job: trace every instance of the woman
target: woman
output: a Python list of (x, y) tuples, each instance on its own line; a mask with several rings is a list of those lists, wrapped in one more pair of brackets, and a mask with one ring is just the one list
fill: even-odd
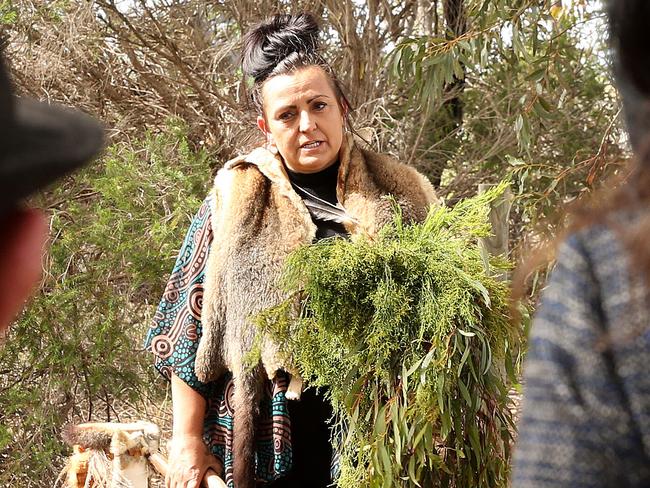
[(257, 124), (267, 140), (265, 146), (227, 163), (215, 179), (215, 185), (193, 222), (147, 339), (147, 347), (157, 355), (157, 368), (171, 379), (173, 403), (173, 434), (167, 487), (195, 487), (207, 468), (223, 464), (227, 483), (238, 488), (249, 488), (260, 482), (276, 480), (272, 486), (323, 487), (330, 483), (331, 452), (327, 422), (332, 410), (319, 394), (307, 389), (299, 402), (286, 402), (287, 376), (284, 365), (274, 362), (278, 352), (270, 337), (262, 346), (262, 359), (251, 368), (243, 367), (254, 344), (255, 328), (250, 322), (251, 315), (279, 302), (284, 297), (275, 284), (288, 253), (325, 236), (372, 235), (393, 217), (392, 203), (384, 196), (393, 195), (407, 220), (423, 221), (436, 196), (429, 181), (413, 169), (359, 146), (345, 127), (351, 108), (334, 73), (318, 52), (318, 26), (309, 14), (295, 16), (277, 16), (251, 30), (245, 38), (242, 66), (245, 77), (252, 82), (251, 98), (259, 112)]
[(559, 251), (556, 265), (544, 294), (533, 326), (524, 378), (525, 391), (523, 411), (515, 457), (513, 487), (650, 487), (650, 308), (648, 291), (650, 283), (650, 206), (650, 52), (647, 48), (647, 27), (650, 23), (650, 3), (645, 0), (610, 0), (611, 36), (617, 58), (615, 64), (618, 85), (622, 95), (632, 146), (636, 157), (629, 179), (610, 195), (597, 194), (592, 203), (574, 214), (574, 224)]

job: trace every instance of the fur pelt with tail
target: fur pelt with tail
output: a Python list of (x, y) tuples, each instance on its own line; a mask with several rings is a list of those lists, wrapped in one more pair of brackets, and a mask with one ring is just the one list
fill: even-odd
[(70, 457), (54, 486), (58, 486), (60, 481), (65, 477), (66, 488), (109, 488), (145, 486), (148, 475), (145, 457), (158, 449), (160, 429), (151, 422), (141, 421), (132, 423), (88, 423), (66, 426), (62, 433), (63, 440), (73, 447), (74, 453)]
[[(286, 298), (278, 285), (287, 256), (298, 247), (313, 242), (317, 230), (304, 203), (292, 187), (280, 158), (263, 148), (258, 148), (250, 154), (230, 161), (217, 174), (213, 191), (212, 223), (214, 234), (207, 263), (201, 321), (203, 330), (197, 353), (195, 368), (198, 379), (205, 382), (216, 379), (227, 371), (233, 372), (235, 400), (233, 461), (235, 488), (255, 488), (254, 448), (256, 419), (265, 380), (274, 376), (279, 369), (296, 374), (291, 364), (287, 364), (272, 337), (259, 337), (251, 318), (260, 312), (279, 303)], [(427, 179), (415, 170), (390, 158), (359, 147), (351, 137), (345, 138), (340, 153), (340, 166), (337, 184), (337, 197), (343, 208), (352, 218), (343, 224), (353, 237), (361, 235), (371, 236), (393, 218), (392, 202), (384, 197), (391, 195), (400, 207), (404, 221), (423, 222), (431, 205), (437, 202), (433, 188)], [(249, 364), (253, 346), (259, 346), (261, 352), (258, 364)]]

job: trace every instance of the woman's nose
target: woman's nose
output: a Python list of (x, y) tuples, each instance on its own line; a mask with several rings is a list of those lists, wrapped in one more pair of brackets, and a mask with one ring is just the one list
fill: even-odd
[(308, 132), (315, 129), (316, 125), (315, 120), (311, 116), (308, 111), (303, 111), (300, 115), (300, 132)]

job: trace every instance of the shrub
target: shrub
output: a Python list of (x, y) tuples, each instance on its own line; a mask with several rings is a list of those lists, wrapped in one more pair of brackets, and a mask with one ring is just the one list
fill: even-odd
[(0, 349), (0, 486), (50, 486), (68, 451), (60, 440), (60, 429), (66, 422), (124, 420), (145, 413), (154, 376), (148, 354), (137, 354), (192, 214), (200, 205), (210, 179), (206, 152), (192, 150), (185, 137), (186, 128), (177, 121), (171, 121), (164, 135), (145, 134), (141, 140), (111, 145), (102, 159), (44, 197), (42, 203), (51, 209), (51, 250), (45, 264), (45, 277), (37, 296), (13, 326), (4, 349)]

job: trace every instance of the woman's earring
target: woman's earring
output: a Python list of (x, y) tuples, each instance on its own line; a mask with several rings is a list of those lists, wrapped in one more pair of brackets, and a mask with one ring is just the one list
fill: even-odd
[(272, 143), (269, 139), (267, 139), (266, 146), (267, 150), (273, 154), (276, 155), (278, 154), (278, 150), (276, 145)]

